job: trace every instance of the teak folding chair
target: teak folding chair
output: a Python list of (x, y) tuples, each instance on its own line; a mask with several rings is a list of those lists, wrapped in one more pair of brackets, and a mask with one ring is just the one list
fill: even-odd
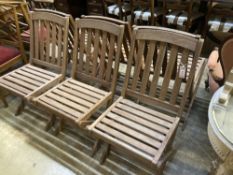
[(1, 77), (0, 78), (0, 87), (4, 88), (17, 95), (22, 98), (22, 102), (17, 110), (16, 114), (19, 114), (25, 105), (25, 101), (30, 99), (40, 94), (49, 89), (64, 79), (66, 70), (67, 60), (67, 53), (68, 31), (69, 21), (68, 17), (62, 17), (51, 13), (45, 12), (32, 12), (30, 17), (31, 17), (31, 25), (30, 33), (31, 31), (30, 44), (30, 63), (11, 72)]
[[(193, 81), (197, 62), (203, 43), (202, 39), (198, 36), (170, 29), (155, 27), (136, 27), (133, 32), (133, 36), (130, 53), (124, 85), (121, 97), (114, 103), (91, 125), (88, 128), (94, 136), (104, 141), (117, 149), (122, 150), (133, 157), (138, 158), (157, 167), (158, 173), (161, 174), (164, 166), (163, 160), (166, 160), (166, 153), (170, 148), (181, 116)], [(169, 49), (170, 55), (168, 64), (164, 76), (161, 78), (161, 73), (162, 65), (165, 55), (167, 49)], [(185, 71), (182, 67), (187, 65), (189, 54), (193, 54), (193, 58), (190, 72), (187, 76)], [(138, 44), (137, 61), (134, 67), (132, 65), (133, 56), (136, 42)], [(141, 65), (143, 60), (141, 59), (145, 49), (148, 49), (145, 61), (145, 67), (143, 70)], [(158, 52), (156, 63), (153, 73), (149, 70), (153, 69), (152, 62), (155, 53)], [(175, 80), (171, 79), (172, 71), (178, 65), (178, 70)], [(175, 64), (179, 53), (182, 54), (180, 63)], [(110, 145), (103, 156), (103, 161), (109, 151)], [(97, 141), (92, 151), (95, 152), (99, 141)], [(138, 77), (141, 70), (142, 72), (142, 78)], [(184, 78), (186, 83), (181, 83)], [(185, 89), (181, 95), (182, 88)], [(148, 48), (145, 47), (147, 43)]]
[(72, 77), (63, 82), (40, 96), (34, 99), (35, 104), (44, 108), (61, 118), (60, 126), (58, 132), (62, 129), (62, 123), (63, 119), (71, 123), (82, 126), (88, 123), (88, 118), (97, 110), (102, 107), (107, 103), (111, 103), (115, 91), (119, 62), (119, 58), (121, 50), (124, 29), (124, 25), (118, 25), (106, 21), (95, 19), (76, 19), (75, 24), (75, 29), (74, 46), (72, 68)]

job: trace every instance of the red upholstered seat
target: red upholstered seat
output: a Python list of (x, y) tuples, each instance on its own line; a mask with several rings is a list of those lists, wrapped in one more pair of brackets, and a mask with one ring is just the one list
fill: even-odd
[(18, 49), (11, 47), (4, 46), (0, 46), (0, 65), (10, 60), (21, 53), (20, 52)]

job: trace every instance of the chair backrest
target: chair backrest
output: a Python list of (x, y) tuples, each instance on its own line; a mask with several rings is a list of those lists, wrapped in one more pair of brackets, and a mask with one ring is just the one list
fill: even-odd
[(232, 36), (226, 40), (223, 44), (220, 49), (220, 60), (222, 67), (224, 75), (224, 80), (226, 79), (231, 70), (233, 66), (233, 58), (232, 54), (233, 44), (233, 36)]
[(75, 26), (75, 33), (72, 70), (72, 78), (77, 79), (75, 78), (85, 81), (85, 82), (93, 85), (98, 86), (110, 91), (115, 92), (115, 89), (119, 65), (119, 60), (121, 49), (123, 37), (124, 29), (124, 25), (117, 25), (113, 23), (106, 21), (94, 19), (76, 19)]
[(84, 16), (83, 14), (82, 18), (91, 19), (96, 19), (106, 21), (113, 23), (117, 25), (124, 25), (125, 27), (123, 38), (123, 45), (121, 54), (120, 58), (120, 62), (122, 63), (126, 63), (129, 55), (130, 44), (131, 40), (132, 30), (130, 23), (125, 21), (120, 20), (113, 18), (102, 16)]
[(74, 18), (69, 14), (64, 13), (56, 10), (46, 9), (41, 9), (35, 8), (34, 11), (41, 12), (47, 12), (52, 13), (58, 15), (62, 17), (68, 17), (69, 19), (69, 25), (68, 40), (68, 58), (69, 60), (67, 61), (71, 61), (72, 59), (73, 44), (74, 42), (74, 24), (75, 26)]
[(67, 59), (68, 37), (69, 19), (67, 16), (63, 17), (52, 13), (46, 12), (31, 12), (30, 17), (31, 17), (30, 40), (30, 63), (47, 68), (55, 70), (65, 75), (67, 63)]
[[(122, 92), (122, 96), (135, 99), (140, 102), (152, 106), (156, 106), (180, 117), (183, 113), (185, 104), (189, 95), (194, 78), (198, 59), (203, 45), (203, 41), (198, 35), (194, 35), (176, 30), (159, 27), (147, 27), (136, 27), (133, 32), (131, 48), (124, 86)], [(138, 43), (138, 50), (136, 54), (137, 61), (135, 67), (132, 66), (132, 62), (135, 52), (135, 44)], [(162, 71), (163, 63), (165, 59), (167, 56), (167, 65), (163, 75)], [(175, 79), (171, 78), (175, 69), (176, 71)], [(153, 63), (154, 56), (156, 56), (155, 63)], [(143, 66), (143, 60), (145, 65)], [(144, 60), (142, 58), (145, 57)]]

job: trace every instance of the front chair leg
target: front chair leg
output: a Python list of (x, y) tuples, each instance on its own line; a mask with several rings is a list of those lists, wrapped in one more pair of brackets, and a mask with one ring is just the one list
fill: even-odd
[(103, 154), (100, 159), (100, 164), (103, 164), (105, 161), (110, 152), (111, 147), (110, 144), (107, 144), (107, 146), (103, 153)]
[(56, 118), (53, 114), (46, 125), (44, 130), (47, 131), (51, 129), (51, 128), (54, 124), (56, 120)]
[(54, 135), (56, 135), (56, 136), (62, 131), (64, 126), (64, 122), (63, 119), (60, 118), (58, 121), (58, 124), (56, 128), (55, 129)]
[(8, 107), (8, 104), (4, 96), (2, 99), (2, 100), (4, 107)]
[(21, 99), (21, 103), (18, 107), (15, 113), (15, 117), (16, 116), (20, 115), (23, 110), (24, 110), (25, 106), (25, 100), (23, 99)]
[(96, 140), (92, 149), (91, 157), (93, 157), (99, 148), (101, 143), (100, 139)]

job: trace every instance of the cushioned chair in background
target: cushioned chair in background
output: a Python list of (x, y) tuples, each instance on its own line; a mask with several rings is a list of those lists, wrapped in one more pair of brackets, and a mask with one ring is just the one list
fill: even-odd
[(65, 78), (67, 62), (67, 53), (68, 37), (69, 17), (62, 17), (51, 13), (45, 12), (32, 12), (30, 18), (31, 16), (30, 35), (30, 63), (6, 74), (0, 77), (0, 87), (9, 91), (21, 97), (22, 101), (16, 112), (16, 115), (19, 114), (24, 107), (26, 101), (40, 94), (54, 86)]

